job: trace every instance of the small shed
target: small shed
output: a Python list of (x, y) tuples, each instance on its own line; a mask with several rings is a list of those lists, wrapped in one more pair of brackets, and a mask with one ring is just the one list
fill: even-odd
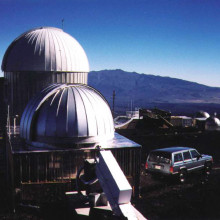
[(173, 126), (178, 127), (191, 127), (193, 124), (193, 119), (191, 117), (183, 116), (171, 116), (170, 122)]

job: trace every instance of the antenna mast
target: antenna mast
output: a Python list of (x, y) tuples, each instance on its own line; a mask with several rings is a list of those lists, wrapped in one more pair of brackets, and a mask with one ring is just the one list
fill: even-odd
[(113, 117), (114, 119), (114, 114), (115, 100), (115, 90), (113, 90), (113, 107), (112, 111)]
[(8, 132), (10, 135), (10, 109), (9, 111), (10, 108), (8, 104), (8, 108), (7, 119), (7, 126)]

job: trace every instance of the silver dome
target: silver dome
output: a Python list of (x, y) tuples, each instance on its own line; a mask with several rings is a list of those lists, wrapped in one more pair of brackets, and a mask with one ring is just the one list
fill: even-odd
[(100, 93), (93, 88), (85, 85), (75, 84), (67, 85), (53, 84), (42, 91), (29, 102), (21, 118), (20, 131), (21, 137), (29, 141), (33, 141), (51, 144), (63, 144), (86, 143), (94, 143), (113, 138), (114, 136), (114, 128), (112, 115), (108, 103)]
[(24, 33), (14, 40), (8, 48), (4, 56), (2, 64), (2, 70), (6, 72), (21, 71), (50, 71), (89, 72), (89, 65), (87, 57), (83, 49), (77, 41), (73, 37), (66, 33), (62, 30), (57, 28), (47, 27), (41, 27), (39, 28), (33, 29)]
[(220, 121), (216, 116), (212, 116), (208, 118), (207, 117), (205, 124), (205, 129), (208, 130), (220, 130)]
[(199, 118), (209, 118), (210, 117), (209, 113), (202, 111), (200, 111), (196, 113), (196, 117)]

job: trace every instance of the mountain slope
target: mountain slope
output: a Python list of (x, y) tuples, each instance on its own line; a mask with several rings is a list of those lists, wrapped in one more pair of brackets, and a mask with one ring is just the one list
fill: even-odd
[(116, 100), (119, 105), (119, 102), (121, 106), (128, 106), (132, 99), (132, 101), (134, 106), (145, 107), (149, 103), (215, 103), (220, 104), (220, 88), (207, 86), (196, 83), (178, 79), (174, 78), (157, 76), (153, 75), (140, 74), (133, 72), (126, 72), (122, 70), (118, 69), (117, 70), (113, 70), (91, 71), (89, 74), (89, 80), (88, 84), (92, 86), (101, 92), (111, 104), (113, 89), (116, 93)]

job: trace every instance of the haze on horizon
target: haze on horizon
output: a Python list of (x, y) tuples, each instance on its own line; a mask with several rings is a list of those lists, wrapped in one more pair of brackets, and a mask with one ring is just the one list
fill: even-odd
[(11, 42), (22, 33), (30, 29), (41, 26), (50, 26), (62, 28), (62, 19), (64, 19), (64, 31), (73, 36), (82, 46), (87, 54), (90, 65), (90, 70), (117, 69), (121, 69), (126, 71), (172, 77), (200, 83), (206, 85), (220, 87), (220, 30), (219, 26), (220, 22), (220, 1), (216, 0), (156, 0), (71, 0), (0, 0), (0, 17), (1, 21), (0, 38), (1, 45), (0, 50), (0, 62), (2, 62), (3, 55)]

